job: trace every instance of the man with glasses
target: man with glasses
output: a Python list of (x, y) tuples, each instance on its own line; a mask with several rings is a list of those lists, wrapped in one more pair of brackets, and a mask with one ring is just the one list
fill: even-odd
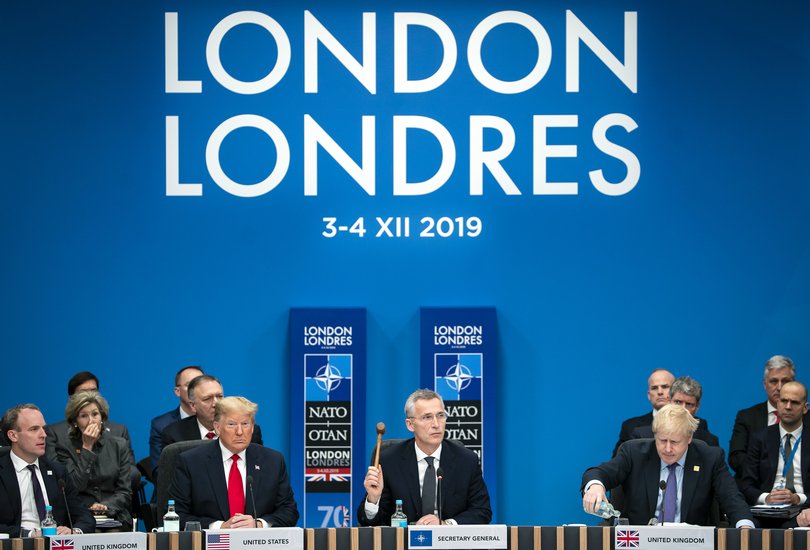
[[(692, 438), (704, 441), (710, 446), (719, 447), (719, 438), (709, 431), (707, 421), (696, 416), (699, 409), (702, 396), (702, 387), (698, 381), (688, 376), (683, 376), (675, 379), (670, 388), (670, 402), (685, 408), (692, 414), (695, 419), (699, 421), (699, 425)], [(652, 425), (647, 426), (640, 426), (634, 429), (632, 433), (632, 439), (653, 438)]]
[(188, 396), (188, 387), (191, 380), (203, 374), (201, 367), (192, 365), (184, 367), (177, 372), (174, 378), (174, 394), (179, 398), (179, 406), (152, 419), (150, 427), (150, 459), (152, 471), (157, 467), (162, 447), (162, 433), (167, 426), (177, 421), (194, 415), (194, 411)]
[(783, 385), (796, 379), (796, 368), (791, 358), (781, 355), (775, 355), (768, 359), (765, 365), (763, 379), (763, 387), (766, 393), (766, 401), (738, 411), (735, 420), (729, 445), (728, 463), (735, 473), (735, 477), (740, 481), (747, 461), (749, 442), (755, 433), (779, 422), (777, 406), (780, 392)]
[[(192, 379), (188, 386), (188, 399), (192, 407), (194, 415), (184, 419), (176, 421), (165, 428), (161, 437), (163, 448), (171, 443), (202, 439), (214, 439), (218, 437), (214, 427), (215, 408), (219, 400), (223, 399), (223, 387), (219, 380), (211, 375), (203, 374)], [(263, 444), (260, 428), (257, 424), (252, 432), (252, 443)]]
[(213, 425), (219, 440), (197, 447), (178, 456), (178, 462), (169, 491), (169, 497), (175, 500), (182, 527), (189, 521), (199, 522), (204, 529), (229, 529), (263, 527), (294, 527), (299, 515), (290, 485), (284, 458), (278, 451), (250, 443), (255, 426), (255, 414), (259, 406), (243, 397), (219, 397), (216, 402)]
[[(359, 506), (357, 515), (359, 524), (365, 526), (389, 525), (391, 517), (395, 510), (395, 500), (403, 500), (403, 510), (409, 522), (421, 525), (454, 524), (489, 524), (492, 515), (489, 496), (481, 471), (478, 456), (458, 442), (444, 439), (447, 417), (442, 398), (433, 391), (421, 388), (410, 395), (405, 404), (406, 428), (414, 434), (413, 438), (394, 444), (381, 451), (379, 468), (369, 467), (364, 483), (367, 494)], [(440, 468), (443, 472), (440, 492), (436, 473)]]

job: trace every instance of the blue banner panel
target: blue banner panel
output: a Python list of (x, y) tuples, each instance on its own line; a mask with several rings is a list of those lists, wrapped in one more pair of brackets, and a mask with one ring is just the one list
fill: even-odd
[(496, 506), (496, 378), (497, 370), (496, 357), (497, 343), (496, 310), (491, 307), (464, 308), (421, 308), (420, 321), (421, 386), (434, 389), (443, 398), (448, 414), (446, 438), (459, 441), (479, 455), (485, 480), (489, 489), (494, 515)]
[(365, 469), (357, 476), (352, 475), (353, 457), (358, 457), (358, 464), (364, 465), (366, 455), (362, 427), (365, 416), (366, 344), (366, 310), (362, 308), (292, 308), (290, 312), (291, 366), (291, 481), (301, 514), (301, 527), (347, 527), (351, 525), (354, 494), (362, 494)]

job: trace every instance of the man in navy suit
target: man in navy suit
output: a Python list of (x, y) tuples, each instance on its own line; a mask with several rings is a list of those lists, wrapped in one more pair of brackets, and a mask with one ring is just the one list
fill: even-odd
[(278, 451), (250, 443), (255, 422), (256, 404), (242, 397), (227, 397), (217, 401), (214, 424), (218, 439), (180, 454), (169, 491), (169, 498), (174, 498), (182, 526), (189, 521), (199, 521), (205, 529), (218, 529), (264, 527), (290, 527), (295, 525), (299, 516), (289, 481), (284, 458)]
[(162, 433), (167, 426), (177, 421), (195, 415), (194, 410), (188, 395), (188, 387), (191, 380), (204, 373), (199, 366), (185, 366), (177, 372), (175, 376), (174, 394), (179, 398), (179, 406), (156, 417), (151, 420), (149, 441), (150, 449), (150, 461), (152, 470), (157, 468), (161, 451), (163, 447), (161, 439)]
[[(167, 426), (163, 431), (161, 438), (162, 444), (161, 449), (174, 442), (204, 439), (213, 439), (218, 436), (214, 428), (216, 405), (223, 397), (223, 388), (221, 382), (212, 375), (204, 374), (191, 379), (188, 388), (188, 398), (194, 410), (195, 415), (177, 421)], [(252, 434), (252, 442), (260, 445), (263, 444), (260, 427), (255, 424)]]
[[(357, 514), (359, 524), (365, 526), (389, 525), (395, 509), (395, 500), (403, 500), (403, 510), (409, 522), (421, 525), (452, 524), (489, 524), (492, 515), (489, 496), (481, 471), (478, 456), (459, 443), (444, 439), (447, 418), (442, 398), (434, 391), (422, 389), (411, 394), (405, 404), (406, 426), (414, 434), (414, 438), (392, 445), (381, 452), (379, 468), (369, 467), (364, 483), (367, 493), (360, 505)], [(437, 489), (437, 470), (441, 467), (444, 473), (439, 496)]]
[[(621, 513), (632, 525), (647, 524), (651, 517), (664, 522), (682, 522), (699, 525), (712, 525), (712, 503), (715, 498), (722, 509), (728, 516), (730, 523), (739, 527), (754, 527), (749, 508), (739, 491), (726, 465), (722, 449), (710, 447), (701, 441), (693, 441), (692, 435), (699, 424), (685, 408), (669, 403), (659, 411), (653, 422), (654, 440), (645, 439), (631, 440), (622, 445), (616, 457), (609, 461), (588, 469), (583, 475), (581, 487), (584, 511), (596, 511), (606, 498), (606, 491), (619, 486), (623, 487), (627, 506)], [(660, 488), (665, 483), (666, 491)]]
[(783, 385), (795, 380), (796, 374), (795, 366), (790, 358), (780, 355), (775, 355), (766, 361), (763, 379), (763, 385), (767, 397), (766, 401), (739, 411), (736, 416), (729, 447), (729, 465), (735, 472), (735, 477), (740, 481), (743, 474), (748, 454), (749, 441), (756, 432), (779, 422), (777, 407), (780, 392)]
[(14, 406), (6, 412), (2, 421), (2, 429), (11, 444), (10, 450), (0, 455), (0, 504), (0, 532), (18, 537), (40, 528), (40, 522), (44, 515), (44, 505), (52, 505), (54, 518), (58, 523), (57, 534), (71, 534), (71, 526), (84, 532), (91, 533), (95, 531), (95, 521), (90, 511), (81, 504), (77, 492), (64, 467), (57, 462), (50, 463), (44, 456), (46, 444), (45, 421), (39, 409), (32, 404)]
[[(779, 400), (777, 404), (780, 422), (757, 432), (750, 439), (746, 464), (741, 483), (742, 492), (750, 505), (765, 504), (786, 504), (806, 508), (810, 506), (807, 500), (806, 489), (810, 481), (810, 445), (802, 444), (803, 426), (803, 415), (808, 411), (807, 391), (804, 385), (795, 381), (784, 384), (781, 389)], [(758, 518), (760, 525), (766, 528), (783, 528), (796, 527), (796, 519)]]
[(654, 414), (664, 406), (670, 402), (670, 388), (674, 381), (674, 376), (668, 371), (664, 369), (657, 369), (653, 371), (648, 379), (648, 391), (647, 396), (654, 410), (643, 415), (631, 418), (624, 421), (621, 426), (619, 439), (614, 447), (613, 456), (616, 456), (620, 446), (626, 441), (633, 439), (633, 433), (634, 429), (644, 426), (650, 426), (653, 420)]

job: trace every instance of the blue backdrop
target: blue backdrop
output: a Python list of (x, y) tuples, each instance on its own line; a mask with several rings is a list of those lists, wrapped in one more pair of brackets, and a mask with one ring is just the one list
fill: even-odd
[[(243, 394), (259, 402), (266, 443), (289, 454), (289, 307), (355, 306), (368, 308), (367, 434), (371, 446), (376, 421), (385, 421), (390, 438), (406, 436), (401, 405), (419, 380), (418, 313), (421, 306), (495, 306), (498, 317), (498, 466), (498, 522), (536, 525), (586, 521), (577, 488), (583, 469), (609, 456), (622, 419), (647, 411), (645, 380), (655, 366), (698, 378), (706, 390), (700, 413), (727, 444), (736, 410), (762, 400), (761, 365), (776, 352), (793, 357), (803, 377), (810, 360), (809, 170), (810, 6), (807, 2), (587, 1), (408, 1), (349, 2), (314, 0), (299, 3), (186, 1), (113, 3), (87, 2), (5, 2), (0, 10), (1, 217), (0, 221), (3, 403), (36, 401), (51, 422), (62, 418), (67, 377), (84, 368), (99, 374), (115, 420), (129, 425), (138, 457), (146, 456), (149, 418), (175, 405), (171, 377), (184, 364), (197, 363), (222, 378), (227, 394)], [(457, 59), (446, 76), (429, 91), (408, 93), (395, 83), (395, 51), (406, 52), (408, 80), (427, 79), (449, 59), (435, 28), (454, 38)], [(526, 90), (508, 94), (487, 87), (472, 69), (477, 50), (490, 77), (505, 82), (541, 75)], [(255, 115), (277, 127), (274, 141), (258, 128), (221, 129), (221, 147), (213, 137), (222, 123), (242, 115)], [(323, 43), (304, 55), (322, 26), (365, 71), (352, 72)], [(614, 197), (593, 186), (589, 172), (599, 170), (614, 184), (630, 178), (638, 161), (637, 185)], [(250, 199), (227, 192), (222, 175), (251, 190), (276, 170), (277, 187)], [(235, 93), (223, 74), (243, 82), (261, 81), (275, 66), (281, 79), (258, 94)], [(410, 217), (410, 237), (376, 237), (380, 217)], [(425, 217), (440, 221), (441, 234), (462, 217), (463, 236), (421, 237)], [(395, 181), (415, 186), (438, 173), (444, 184), (421, 196), (398, 194)], [(433, 15), (407, 28), (408, 48), (393, 38), (408, 12)], [(589, 32), (617, 60), (612, 68), (583, 41)], [(253, 10), (266, 16), (225, 30), (230, 15)], [(469, 184), (481, 162), (476, 147), (488, 153), (480, 195)], [(199, 83), (200, 93), (174, 93), (173, 81)], [(306, 92), (307, 71), (317, 75), (318, 92)], [(330, 238), (328, 217), (347, 229)], [(365, 236), (348, 231), (358, 218), (364, 219)], [(317, 182), (317, 194), (305, 194), (305, 178)], [(276, 21), (275, 35), (254, 22)], [(284, 43), (289, 39), (290, 64), (283, 68)], [(427, 118), (432, 132), (408, 127), (422, 121)], [(637, 66), (626, 56), (628, 42), (637, 55)], [(524, 15), (489, 18), (505, 9)], [(335, 162), (337, 147), (350, 159)], [(408, 141), (394, 142), (396, 128)]]

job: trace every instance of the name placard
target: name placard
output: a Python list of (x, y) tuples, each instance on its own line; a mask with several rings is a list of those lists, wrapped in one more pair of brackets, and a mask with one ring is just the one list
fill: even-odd
[(449, 549), (464, 549), (468, 550), (485, 549), (507, 549), (507, 530), (506, 525), (460, 525), (458, 526), (436, 526), (408, 527), (408, 548)]
[(302, 528), (294, 527), (288, 528), (240, 529), (210, 530), (205, 531), (206, 550), (242, 550), (250, 548), (260, 548), (264, 550), (302, 550), (304, 546), (304, 532)]
[(138, 532), (121, 532), (119, 533), (109, 533), (69, 535), (50, 537), (50, 548), (54, 550), (147, 550), (147, 537), (146, 533)]
[(674, 526), (631, 526), (615, 527), (615, 549), (662, 550), (714, 550), (714, 528), (697, 526)]

